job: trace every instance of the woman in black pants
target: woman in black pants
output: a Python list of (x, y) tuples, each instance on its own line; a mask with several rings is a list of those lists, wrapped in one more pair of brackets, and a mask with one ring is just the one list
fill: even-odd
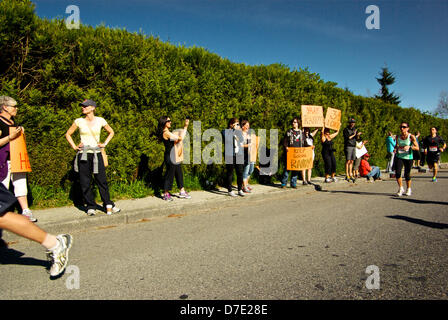
[(338, 135), (339, 131), (337, 131), (330, 135), (330, 129), (326, 128), (323, 128), (321, 136), (322, 145), (322, 149), (321, 153), (324, 161), (325, 173), (325, 182), (327, 183), (332, 182), (336, 182), (335, 176), (336, 170), (336, 160), (334, 154), (334, 144), (333, 139)]
[(226, 178), (228, 193), (229, 196), (234, 197), (238, 196), (232, 191), (233, 174), (234, 168), (237, 176), (238, 195), (244, 197), (243, 186), (244, 158), (243, 136), (241, 128), (238, 119), (233, 118), (229, 120), (228, 129), (222, 131), (223, 132), (225, 147)]
[(172, 188), (174, 178), (176, 178), (176, 182), (180, 192), (178, 196), (180, 198), (184, 198), (188, 199), (192, 197), (185, 191), (183, 183), (183, 175), (181, 163), (177, 163), (174, 151), (175, 144), (181, 143), (185, 136), (188, 127), (189, 121), (188, 119), (185, 120), (184, 129), (178, 134), (174, 134), (170, 132), (171, 124), (171, 119), (167, 116), (163, 116), (159, 119), (158, 130), (158, 134), (159, 140), (163, 141), (165, 147), (164, 158), (164, 162), (166, 165), (166, 172), (164, 180), (164, 193), (163, 200), (168, 201), (173, 201), (170, 192)]
[[(96, 207), (95, 197), (91, 186), (92, 174), (98, 187), (100, 195), (108, 215), (120, 212), (120, 210), (113, 202), (110, 198), (103, 157), (101, 151), (110, 141), (114, 135), (113, 130), (103, 117), (95, 117), (94, 113), (97, 107), (95, 102), (91, 100), (86, 100), (79, 104), (82, 108), (82, 112), (85, 117), (76, 119), (66, 134), (66, 139), (77, 153), (74, 166), (75, 171), (79, 172), (81, 189), (83, 194), (84, 200), (87, 206), (87, 215), (92, 216), (96, 213)], [(81, 143), (77, 145), (73, 142), (72, 135), (79, 128)], [(100, 133), (103, 128), (109, 133), (104, 143), (100, 143)]]

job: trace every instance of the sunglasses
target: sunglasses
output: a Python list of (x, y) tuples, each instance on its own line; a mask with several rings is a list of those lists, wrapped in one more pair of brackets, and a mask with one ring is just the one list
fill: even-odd
[(240, 124), (238, 123), (236, 123), (235, 126), (240, 126)]
[(400, 126), (401, 129), (405, 128), (409, 128), (406, 126)]

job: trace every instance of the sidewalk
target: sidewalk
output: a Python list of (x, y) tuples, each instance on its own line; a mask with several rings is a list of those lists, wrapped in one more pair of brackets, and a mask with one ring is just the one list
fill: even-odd
[[(313, 185), (303, 186), (299, 180), (296, 189), (289, 188), (284, 189), (280, 188), (280, 184), (272, 185), (253, 185), (253, 192), (243, 197), (228, 197), (226, 189), (222, 188), (216, 191), (190, 191), (191, 199), (181, 199), (174, 196), (174, 201), (168, 203), (157, 197), (150, 197), (139, 199), (122, 200), (116, 201), (116, 205), (120, 208), (122, 212), (109, 216), (98, 210), (94, 217), (87, 216), (85, 212), (73, 206), (37, 210), (33, 210), (33, 214), (38, 220), (37, 225), (50, 233), (57, 234), (118, 225), (148, 221), (152, 218), (174, 215), (183, 215), (194, 212), (208, 210), (219, 209), (223, 207), (235, 206), (237, 204), (242, 206), (247, 199), (258, 200), (270, 198), (275, 199), (279, 194), (294, 193), (301, 196), (311, 192), (317, 192)], [(349, 183), (344, 180), (344, 176), (339, 176), (337, 183), (324, 183), (324, 177), (314, 177), (311, 181), (325, 189), (332, 189), (336, 187), (348, 187)], [(3, 230), (3, 239), (7, 242), (13, 242), (24, 238)], [(381, 174), (382, 180), (396, 180), (391, 178), (383, 170)], [(356, 184), (368, 182), (365, 178), (356, 179)], [(418, 170), (412, 168), (412, 175), (418, 174)], [(443, 164), (442, 168), (448, 168), (448, 164)]]

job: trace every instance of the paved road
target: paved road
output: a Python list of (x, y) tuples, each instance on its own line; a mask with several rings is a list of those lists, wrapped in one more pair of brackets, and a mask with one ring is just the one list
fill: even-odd
[[(448, 289), (448, 198), (448, 170), (443, 170), (437, 183), (430, 182), (429, 173), (414, 176), (413, 196), (400, 198), (391, 196), (397, 189), (395, 181), (351, 184), (342, 181), (331, 185), (321, 193), (311, 190), (305, 194), (286, 193), (274, 199), (239, 199), (221, 210), (205, 211), (167, 217), (155, 217), (149, 221), (74, 233), (75, 240), (70, 257), (71, 268), (59, 279), (51, 280), (45, 271), (46, 261), (41, 247), (24, 240), (12, 245), (9, 251), (1, 253), (0, 284), (1, 299), (280, 299), (447, 299)], [(379, 267), (379, 289), (366, 289), (366, 268), (372, 265)], [(79, 269), (79, 290), (74, 279)]]

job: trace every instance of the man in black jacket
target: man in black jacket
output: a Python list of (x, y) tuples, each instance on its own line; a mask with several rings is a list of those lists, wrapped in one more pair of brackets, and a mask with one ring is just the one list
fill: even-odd
[(354, 118), (350, 118), (348, 123), (350, 124), (343, 130), (344, 142), (344, 149), (346, 160), (346, 166), (345, 164), (346, 172), (346, 176), (345, 180), (350, 181), (350, 180), (354, 182), (357, 181), (353, 175), (353, 164), (356, 159), (356, 140), (357, 130), (355, 127), (356, 122)]

